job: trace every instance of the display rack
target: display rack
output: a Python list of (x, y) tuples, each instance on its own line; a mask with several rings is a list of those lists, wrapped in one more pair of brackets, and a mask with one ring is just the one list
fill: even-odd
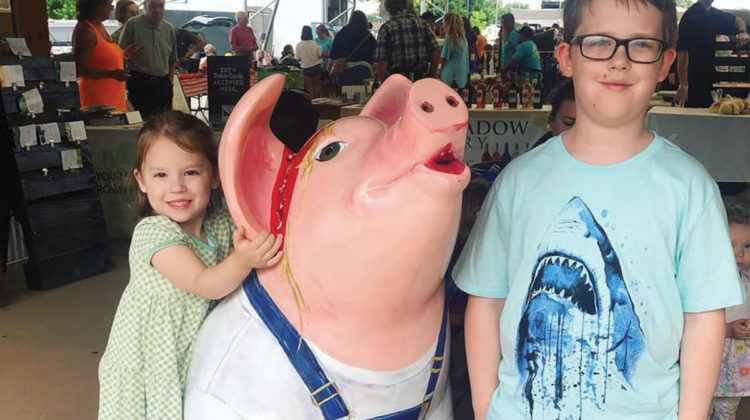
[[(744, 98), (748, 96), (748, 92), (750, 92), (750, 57), (745, 50), (741, 56), (737, 50), (737, 42), (736, 37), (732, 36), (729, 41), (715, 41), (715, 47), (716, 55), (714, 59), (714, 69), (713, 82), (715, 88), (721, 88), (724, 94), (731, 94), (732, 96)], [(717, 67), (724, 69), (728, 71), (717, 71)], [(745, 46), (744, 49), (750, 49), (750, 46)]]
[[(60, 58), (2, 56), (0, 66), (20, 65), (23, 69), (24, 86), (7, 86), (0, 88), (2, 103), (0, 110), (0, 201), (0, 241), (2, 272), (6, 270), (10, 216), (21, 225), (28, 258), (24, 270), (28, 289), (45, 290), (109, 270), (113, 267), (109, 240), (107, 234), (88, 142), (80, 134), (81, 123), (75, 123), (80, 131), (72, 130), (69, 122), (82, 120), (77, 83), (59, 81)], [(32, 113), (20, 105), (23, 93), (38, 89), (44, 108), (40, 113)], [(26, 134), (33, 133), (34, 143), (24, 146), (21, 126)], [(2, 284), (0, 284), (0, 302), (2, 299)]]

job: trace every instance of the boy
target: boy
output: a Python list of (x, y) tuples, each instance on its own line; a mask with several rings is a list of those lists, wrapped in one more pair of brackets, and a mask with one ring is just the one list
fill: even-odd
[(453, 273), (459, 287), (470, 294), (465, 323), (468, 361), (476, 419), (526, 419), (643, 420), (705, 419), (716, 383), (722, 355), (724, 308), (743, 302), (718, 188), (702, 166), (662, 137), (644, 128), (644, 115), (657, 81), (664, 79), (675, 56), (676, 14), (674, 0), (567, 0), (564, 11), (565, 35), (557, 51), (562, 73), (574, 79), (577, 119), (572, 128), (514, 161), (498, 176)]

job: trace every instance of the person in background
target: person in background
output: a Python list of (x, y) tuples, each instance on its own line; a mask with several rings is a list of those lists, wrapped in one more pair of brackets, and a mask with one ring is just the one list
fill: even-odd
[(321, 64), (322, 48), (313, 40), (312, 29), (310, 26), (306, 25), (302, 27), (301, 40), (297, 45), (295, 49), (295, 57), (300, 61), (304, 78), (305, 89), (312, 95), (312, 98), (318, 98), (320, 95), (320, 82)]
[(421, 19), (425, 21), (434, 34), (437, 34), (435, 26), (435, 15), (430, 11), (425, 11), (420, 17)]
[(381, 83), (389, 74), (399, 73), (414, 81), (427, 77), (433, 77), (437, 78), (440, 53), (435, 35), (424, 20), (415, 15), (411, 0), (385, 0), (385, 7), (391, 17), (379, 30), (374, 58), (377, 63), (377, 77)]
[(257, 40), (253, 30), (248, 24), (249, 22), (247, 13), (244, 11), (238, 11), (235, 15), (238, 24), (230, 30), (229, 39), (230, 47), (235, 55), (248, 55), (252, 57), (253, 53), (258, 49)]
[(289, 66), (300, 67), (299, 61), (295, 57), (294, 47), (290, 44), (286, 44), (283, 48), (279, 65), (284, 66)]
[(131, 18), (125, 25), (119, 43), (120, 47), (135, 44), (142, 48), (129, 59), (129, 67), (131, 75), (127, 82), (128, 99), (136, 110), (140, 111), (144, 119), (154, 113), (172, 109), (173, 89), (172, 85), (177, 59), (177, 50), (175, 33), (172, 25), (163, 19), (164, 15), (165, 0), (146, 0), (144, 4), (146, 10), (146, 14)]
[(340, 81), (342, 85), (357, 85), (362, 84), (362, 80), (372, 77), (373, 73), (372, 65), (374, 52), (376, 47), (376, 41), (370, 32), (367, 27), (367, 19), (365, 15), (362, 11), (354, 11), (351, 16), (348, 23), (340, 30), (334, 40), (331, 52), (331, 59), (336, 60), (342, 58), (347, 58), (346, 70), (340, 77)]
[(551, 138), (558, 135), (574, 126), (576, 118), (575, 92), (574, 87), (573, 80), (569, 78), (563, 78), (551, 91), (548, 98), (552, 108), (548, 117), (548, 123), (550, 130), (534, 143), (532, 149), (543, 144)]
[(130, 77), (130, 73), (124, 68), (124, 59), (139, 51), (137, 46), (129, 45), (124, 51), (107, 32), (101, 22), (107, 19), (112, 10), (111, 0), (77, 0), (76, 4), (78, 21), (72, 34), (73, 52), (79, 79), (79, 93), (82, 110), (98, 105), (110, 106), (122, 111), (127, 111), (125, 87), (125, 82)]
[(515, 19), (513, 14), (508, 13), (501, 16), (501, 25), (500, 36), (497, 41), (501, 43), (500, 67), (506, 66), (515, 53), (518, 46), (518, 33), (515, 29)]
[(467, 17), (462, 17), (464, 27), (464, 31), (467, 41), (469, 49), (469, 68), (471, 73), (478, 73), (479, 71), (476, 65), (477, 51), (477, 38), (476, 34), (472, 31), (470, 23)]
[(522, 79), (529, 78), (530, 80), (541, 73), (541, 62), (539, 52), (533, 40), (534, 32), (529, 26), (520, 28), (518, 39), (519, 43), (515, 52), (511, 58), (501, 69), (501, 75), (512, 69), (516, 71), (516, 76)]
[(710, 411), (709, 420), (737, 420), (737, 410), (742, 398), (750, 396), (750, 377), (748, 370), (750, 366), (750, 274), (747, 270), (750, 266), (750, 211), (746, 203), (737, 199), (724, 198), (731, 242), (734, 250), (735, 259), (744, 291), (744, 301), (742, 305), (726, 308), (726, 338), (724, 342), (724, 349), (722, 365), (717, 388)]
[(677, 49), (678, 53), (677, 63), (679, 86), (674, 100), (676, 105), (699, 108), (708, 108), (712, 103), (711, 91), (713, 87), (714, 59), (715, 51), (714, 42), (717, 34), (737, 34), (737, 46), (741, 47), (750, 41), (747, 30), (746, 22), (738, 16), (727, 13), (712, 7), (713, 0), (699, 0), (686, 11), (680, 21)]
[(464, 32), (464, 25), (461, 17), (454, 12), (448, 12), (444, 18), (444, 24), (446, 32), (446, 36), (441, 53), (441, 61), (442, 65), (441, 74), (441, 80), (450, 86), (455, 81), (459, 87), (465, 87), (469, 80), (469, 49)]
[(207, 70), (207, 58), (212, 56), (216, 56), (216, 50), (213, 44), (206, 44), (203, 49), (204, 49), (205, 56), (200, 59), (199, 66), (199, 71), (205, 73)]
[(118, 0), (115, 7), (115, 17), (117, 21), (121, 23), (121, 26), (116, 29), (111, 35), (115, 42), (119, 42), (119, 39), (125, 24), (129, 19), (138, 15), (139, 11), (138, 5), (132, 0)]
[(181, 68), (183, 71), (194, 72), (196, 68), (190, 66), (190, 60), (196, 56), (201, 51), (202, 51), (207, 43), (201, 36), (193, 33), (193, 32), (180, 28), (175, 28), (175, 33), (177, 45), (177, 51), (178, 59), (177, 66)]
[(484, 67), (484, 63), (485, 49), (488, 43), (487, 39), (481, 34), (481, 32), (477, 26), (472, 27), (472, 31), (475, 35), (477, 40), (477, 53), (476, 66), (481, 69), (485, 68)]
[(320, 46), (322, 51), (321, 60), (321, 70), (320, 74), (321, 84), (321, 92), (330, 90), (331, 82), (329, 75), (330, 59), (331, 51), (334, 40), (325, 24), (319, 24), (316, 28), (316, 35), (315, 42)]

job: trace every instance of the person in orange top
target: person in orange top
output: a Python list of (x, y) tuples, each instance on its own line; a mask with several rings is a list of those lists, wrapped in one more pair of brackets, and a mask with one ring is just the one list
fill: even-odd
[(127, 107), (124, 82), (130, 75), (128, 71), (124, 69), (124, 59), (138, 51), (139, 47), (131, 45), (124, 52), (108, 33), (101, 22), (108, 18), (112, 10), (111, 0), (77, 0), (76, 5), (78, 12), (77, 17), (78, 21), (73, 33), (73, 52), (79, 78), (79, 91), (82, 110), (97, 105), (110, 106), (123, 111), (127, 111)]
[(480, 69), (483, 68), (485, 48), (488, 42), (486, 38), (481, 34), (481, 32), (477, 26), (473, 26), (472, 31), (477, 35), (477, 60), (476, 64)]

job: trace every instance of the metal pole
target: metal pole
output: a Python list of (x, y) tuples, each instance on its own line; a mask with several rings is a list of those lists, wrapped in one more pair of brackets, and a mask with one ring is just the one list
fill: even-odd
[(275, 6), (272, 13), (271, 19), (268, 30), (267, 31), (265, 39), (263, 41), (263, 50), (266, 50), (269, 38), (273, 37), (272, 36), (273, 31), (273, 27), (277, 10), (278, 10), (279, 6), (281, 0), (275, 0), (275, 1), (271, 3), (275, 3)]

